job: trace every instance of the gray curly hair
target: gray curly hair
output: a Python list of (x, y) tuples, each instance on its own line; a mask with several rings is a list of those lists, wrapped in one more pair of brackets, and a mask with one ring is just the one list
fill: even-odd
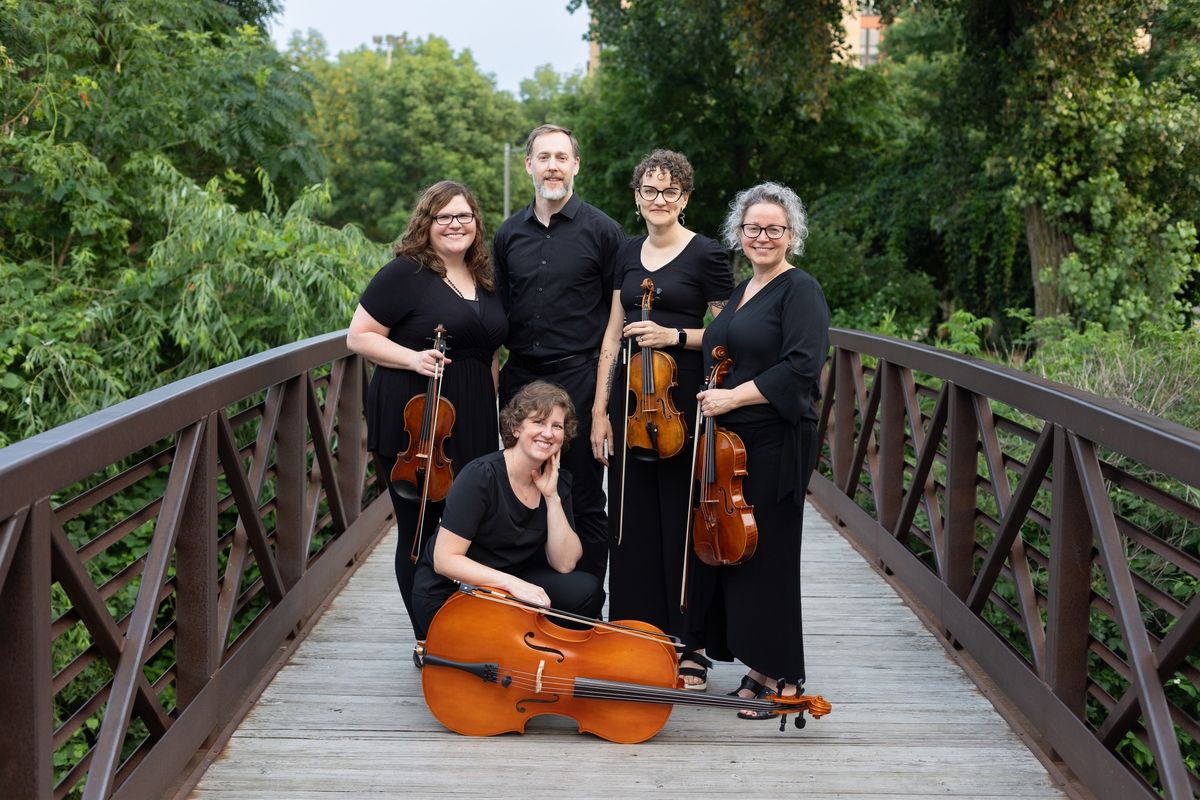
[(803, 252), (804, 242), (808, 234), (807, 217), (803, 203), (795, 192), (786, 186), (773, 182), (765, 182), (738, 193), (730, 205), (730, 211), (722, 226), (723, 239), (731, 249), (741, 250), (741, 232), (740, 227), (749, 208), (758, 203), (772, 203), (782, 208), (788, 219), (788, 226), (793, 235), (789, 249), (792, 254), (798, 255)]

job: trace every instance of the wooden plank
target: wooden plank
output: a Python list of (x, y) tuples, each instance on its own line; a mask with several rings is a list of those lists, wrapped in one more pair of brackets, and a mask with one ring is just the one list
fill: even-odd
[[(572, 720), (549, 716), (531, 720), (526, 734), (474, 739), (447, 732), (430, 714), (420, 693), (420, 674), (410, 663), (412, 636), (393, 576), (394, 530), (370, 556), (275, 679), (190, 796), (195, 800), (328, 800), (332, 797), (495, 796), (605, 798), (702, 787), (707, 797), (798, 796), (853, 799), (890, 797), (1057, 798), (1066, 796), (980, 692), (890, 588), (819, 514), (806, 508), (804, 569), (805, 627), (809, 692), (822, 694), (834, 704), (830, 716), (781, 733), (775, 723), (741, 721), (730, 712), (680, 706), (657, 737), (640, 745), (618, 745), (578, 734)], [(710, 673), (710, 692), (734, 689), (745, 668), (737, 664), (718, 664)]]

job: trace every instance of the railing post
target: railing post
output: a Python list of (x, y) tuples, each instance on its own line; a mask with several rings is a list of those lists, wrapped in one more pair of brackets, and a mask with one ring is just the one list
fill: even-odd
[(290, 589), (303, 575), (307, 557), (306, 546), (308, 538), (304, 511), (307, 479), (306, 438), (305, 434), (307, 393), (306, 388), (306, 375), (302, 374), (284, 382), (280, 415), (276, 436), (276, 544), (279, 569), (285, 588)]
[(880, 397), (879, 420), (880, 428), (878, 474), (876, 493), (879, 500), (878, 519), (883, 528), (889, 531), (894, 530), (900, 513), (903, 493), (904, 447), (905, 443), (904, 422), (904, 387), (899, 368), (885, 361), (880, 361), (875, 380), (882, 380)]
[(856, 398), (851, 352), (837, 347), (834, 352), (835, 366), (835, 400), (833, 408), (833, 434), (830, 438), (830, 447), (834, 481), (836, 485), (843, 489), (849, 485), (849, 472), (853, 462), (854, 448), (854, 423)]
[(1087, 669), (1093, 534), (1077, 466), (1069, 448), (1066, 431), (1055, 424), (1052, 469), (1052, 507), (1050, 531), (1049, 578), (1047, 602), (1046, 671), (1043, 679), (1058, 698), (1080, 719), (1084, 718), (1086, 705)]
[(360, 356), (350, 355), (339, 362), (344, 369), (337, 408), (337, 470), (336, 479), (342, 493), (347, 523), (352, 523), (361, 511), (366, 452), (360, 444), (365, 432), (363, 413), (364, 406), (362, 373), (364, 361)]
[(218, 640), (216, 481), (216, 434), (219, 414), (211, 413), (202, 433), (197, 460), (183, 510), (182, 520), (176, 544), (176, 556), (177, 627), (176, 636), (177, 708), (184, 709), (208, 683), (219, 667), (221, 644)]
[(965, 600), (971, 587), (975, 538), (975, 517), (977, 509), (978, 429), (975, 419), (972, 393), (953, 384), (949, 389), (949, 404), (947, 430), (948, 445), (946, 487), (946, 519), (939, 563), (943, 582), (955, 596)]
[[(50, 509), (47, 501), (43, 500), (15, 514), (0, 531), (0, 733), (0, 784), (6, 797), (47, 799), (52, 796), (53, 760), (50, 621), (51, 594)], [(7, 573), (2, 569), (7, 559)]]

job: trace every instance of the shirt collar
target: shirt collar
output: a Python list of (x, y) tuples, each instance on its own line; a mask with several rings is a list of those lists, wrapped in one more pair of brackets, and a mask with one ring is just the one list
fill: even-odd
[[(562, 209), (552, 215), (551, 219), (557, 215), (561, 215), (570, 220), (574, 219), (579, 210), (582, 205), (582, 201), (578, 193), (573, 191), (570, 197)], [(536, 199), (525, 207), (522, 218), (525, 222), (531, 219), (536, 219), (535, 212)]]

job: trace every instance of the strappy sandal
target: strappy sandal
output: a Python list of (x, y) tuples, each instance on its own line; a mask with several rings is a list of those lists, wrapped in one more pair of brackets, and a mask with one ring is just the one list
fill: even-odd
[(679, 676), (697, 678), (699, 682), (693, 683), (684, 682), (683, 689), (693, 691), (705, 691), (708, 686), (708, 669), (713, 666), (713, 662), (705, 656), (696, 652), (686, 652), (680, 656), (680, 662), (689, 661), (696, 663), (699, 667), (681, 666), (677, 669)]
[[(736, 716), (740, 719), (756, 721), (774, 719), (777, 715), (771, 711), (744, 709), (738, 711)], [(770, 694), (777, 694), (783, 697), (782, 692), (786, 685), (781, 682), (774, 690), (756, 681), (751, 681), (761, 688), (756, 692), (755, 699), (761, 699)], [(796, 697), (802, 693), (803, 684), (796, 684)], [(741, 687), (751, 689), (750, 685)]]
[(418, 641), (414, 647), (412, 657), (414, 667), (419, 670), (423, 668), (423, 659), (425, 652), (424, 642)]
[(754, 698), (760, 697), (767, 687), (747, 674), (743, 676), (737, 689), (727, 693), (727, 696), (739, 696), (739, 691), (746, 690), (752, 692)]

